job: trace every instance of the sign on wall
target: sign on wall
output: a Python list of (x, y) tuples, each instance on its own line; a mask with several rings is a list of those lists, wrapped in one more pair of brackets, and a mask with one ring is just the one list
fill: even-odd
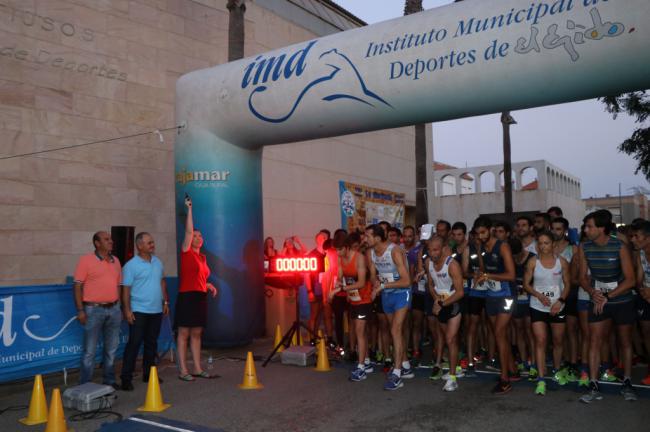
[(355, 184), (343, 181), (339, 181), (341, 217), (342, 219), (342, 228), (351, 232), (357, 229), (363, 230), (365, 226), (377, 223), (381, 221), (386, 221), (399, 228), (403, 228), (404, 222), (405, 200), (405, 194), (388, 191)]

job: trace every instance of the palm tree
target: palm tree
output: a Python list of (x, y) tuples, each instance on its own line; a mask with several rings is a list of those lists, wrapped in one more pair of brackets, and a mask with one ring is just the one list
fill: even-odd
[(244, 23), (244, 16), (246, 8), (245, 4), (245, 0), (228, 0), (227, 5), (229, 12), (228, 48), (228, 61), (233, 61), (244, 57), (244, 44), (245, 40)]
[[(427, 181), (427, 171), (429, 168), (429, 162), (426, 156), (426, 124), (417, 124), (415, 127), (415, 156), (416, 168), (415, 172), (416, 182), (416, 215), (415, 213), (416, 226), (421, 226), (428, 222)], [(423, 11), (422, 0), (405, 0), (404, 15), (408, 15)]]

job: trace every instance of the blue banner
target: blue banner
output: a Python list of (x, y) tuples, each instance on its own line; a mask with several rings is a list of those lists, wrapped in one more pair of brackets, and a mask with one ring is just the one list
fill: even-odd
[[(31, 377), (37, 374), (43, 374), (79, 368), (83, 345), (83, 328), (76, 319), (77, 314), (73, 298), (72, 285), (48, 285), (44, 286), (6, 287), (0, 288), (0, 383)], [(167, 316), (164, 320), (158, 342), (158, 352), (166, 352), (172, 347), (173, 341), (170, 320)], [(123, 320), (117, 357), (121, 357), (128, 338), (128, 324)], [(167, 286), (171, 297), (175, 297), (177, 282), (176, 278), (167, 278)], [(101, 361), (102, 350), (98, 348), (96, 361)]]

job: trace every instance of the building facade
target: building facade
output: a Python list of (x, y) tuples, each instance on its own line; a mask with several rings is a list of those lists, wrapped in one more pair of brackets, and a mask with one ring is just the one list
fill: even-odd
[[(505, 200), (503, 189), (503, 165), (494, 165), (460, 168), (454, 168), (438, 163), (434, 165), (435, 192), (434, 214), (436, 219), (444, 219), (452, 222), (461, 220), (470, 226), (478, 215), (499, 215), (504, 212)], [(514, 213), (530, 213), (543, 212), (552, 206), (559, 206), (572, 226), (578, 226), (584, 216), (585, 207), (581, 197), (581, 183), (579, 179), (544, 160), (512, 163), (512, 173), (513, 209)]]
[[(95, 231), (128, 225), (153, 234), (168, 276), (176, 276), (174, 185), (175, 179), (173, 153), (176, 122), (174, 115), (175, 82), (181, 74), (227, 62), (229, 13), (225, 0), (0, 0), (0, 142), (0, 157), (82, 145), (58, 151), (0, 160), (0, 243), (0, 285), (9, 286), (61, 283), (73, 272), (78, 256), (92, 250), (91, 236)], [(340, 180), (406, 194), (406, 204), (411, 207), (415, 201), (414, 129), (410, 127), (265, 148), (263, 162), (265, 235), (275, 237), (277, 247), (287, 236), (300, 235), (308, 247), (313, 245), (313, 236), (321, 227), (335, 228), (340, 225), (338, 186)], [(245, 57), (365, 24), (328, 0), (248, 0), (245, 15)]]
[(638, 193), (634, 195), (616, 196), (607, 195), (604, 197), (593, 197), (584, 200), (586, 211), (590, 212), (602, 209), (609, 210), (612, 214), (614, 223), (631, 224), (634, 219), (639, 218), (648, 219), (650, 215), (648, 199), (645, 195)]

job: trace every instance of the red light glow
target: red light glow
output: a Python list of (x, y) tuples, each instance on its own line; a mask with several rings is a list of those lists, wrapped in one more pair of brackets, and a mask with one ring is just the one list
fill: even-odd
[(274, 260), (275, 268), (275, 272), (314, 272), (318, 270), (318, 262), (317, 258), (313, 257), (300, 257), (296, 258), (279, 258)]

